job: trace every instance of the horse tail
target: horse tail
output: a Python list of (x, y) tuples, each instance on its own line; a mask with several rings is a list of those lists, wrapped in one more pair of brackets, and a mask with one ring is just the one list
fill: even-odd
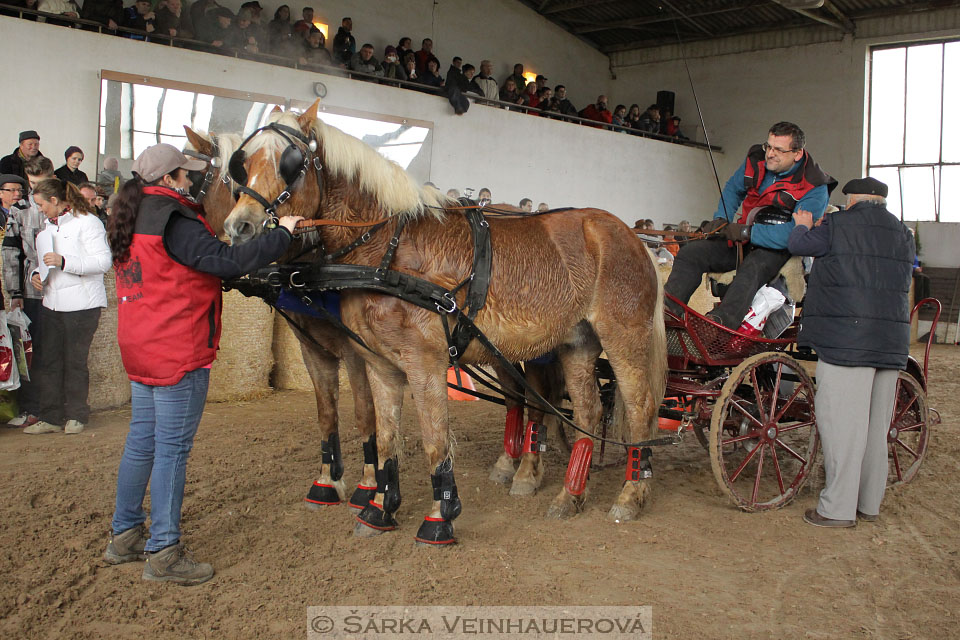
[[(650, 385), (656, 407), (659, 408), (665, 394), (668, 369), (667, 356), (667, 345), (664, 315), (664, 288), (657, 264), (652, 253), (647, 248), (646, 252), (653, 267), (653, 273), (656, 280), (656, 297), (652, 319), (652, 331), (650, 347), (647, 351), (648, 359), (648, 369), (651, 381)], [(655, 410), (651, 423), (651, 433), (656, 433), (658, 419), (658, 415)]]

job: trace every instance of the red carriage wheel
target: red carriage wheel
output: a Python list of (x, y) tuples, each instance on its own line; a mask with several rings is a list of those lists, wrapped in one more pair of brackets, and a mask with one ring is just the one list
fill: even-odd
[(734, 368), (724, 385), (713, 409), (710, 434), (711, 465), (720, 487), (744, 511), (756, 511), (783, 507), (795, 497), (809, 476), (814, 464), (819, 445), (814, 408), (815, 387), (810, 377), (795, 359), (783, 353), (769, 352), (750, 357)]
[(891, 424), (887, 434), (889, 466), (888, 485), (908, 482), (916, 475), (923, 460), (929, 443), (930, 433), (929, 426), (930, 422), (926, 396), (921, 385), (911, 374), (901, 371), (897, 380), (896, 402)]

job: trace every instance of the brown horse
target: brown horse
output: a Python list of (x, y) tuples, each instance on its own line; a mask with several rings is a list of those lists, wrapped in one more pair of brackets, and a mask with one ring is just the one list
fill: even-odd
[[(364, 442), (364, 461), (362, 477), (348, 503), (352, 508), (363, 509), (375, 493), (375, 422), (372, 397), (363, 361), (355, 351), (347, 346), (348, 339), (341, 331), (326, 320), (302, 313), (289, 313), (291, 317), (309, 337), (292, 327), (299, 341), (303, 360), (315, 390), (318, 424), (321, 435), (321, 450), (323, 458), (319, 477), (313, 482), (305, 499), (305, 506), (316, 508), (337, 504), (346, 499), (342, 464), (339, 447), (338, 415), (339, 375), (340, 361), (344, 363), (353, 393), (355, 422)], [(224, 222), (235, 205), (232, 182), (226, 172), (213, 168), (212, 179), (203, 200), (205, 218), (218, 236), (222, 234)], [(242, 140), (238, 135), (220, 134), (214, 139), (184, 126), (190, 145), (195, 151), (218, 160), (217, 166), (223, 167)], [(299, 243), (294, 242), (292, 251), (300, 251)]]
[[(475, 318), (476, 325), (510, 361), (524, 361), (555, 349), (562, 366), (577, 425), (595, 430), (602, 413), (593, 366), (601, 351), (606, 351), (624, 402), (630, 441), (644, 440), (656, 430), (656, 413), (663, 394), (666, 370), (665, 339), (659, 278), (649, 253), (621, 220), (599, 209), (583, 209), (526, 218), (493, 218), (489, 220), (493, 257), (491, 281), (486, 303)], [(468, 221), (434, 189), (420, 189), (408, 174), (361, 142), (318, 120), (316, 102), (304, 115), (274, 114), (270, 120), (279, 127), (262, 131), (249, 140), (231, 167), (242, 168), (247, 188), (269, 203), (286, 191), (291, 195), (280, 206), (282, 212), (341, 223), (372, 222), (389, 216), (387, 226), (340, 260), (344, 263), (377, 266), (386, 253), (399, 219), (406, 221), (391, 268), (451, 289), (471, 275), (473, 244)], [(448, 423), (445, 377), (449, 357), (444, 327), (447, 317), (383, 294), (357, 289), (342, 292), (342, 319), (373, 351), (364, 353), (375, 406), (378, 461), (376, 497), (360, 515), (355, 531), (360, 535), (396, 528), (395, 512), (400, 504), (397, 450), (404, 385), (410, 385), (421, 425), (422, 439), (434, 488), (434, 503), (417, 536), (419, 542), (442, 544), (454, 542), (452, 520), (461, 512), (452, 471), (453, 454)], [(260, 231), (268, 217), (262, 204), (245, 192), (223, 226), (234, 242), (247, 241)], [(635, 518), (650, 490), (646, 480), (628, 470), (628, 478), (608, 515), (619, 522)], [(564, 486), (547, 513), (559, 517), (571, 516), (582, 507), (584, 493)], [(350, 226), (323, 226), (323, 244), (332, 252), (355, 241), (363, 230)], [(475, 340), (461, 357), (466, 363), (493, 364), (492, 355)], [(294, 178), (289, 161), (299, 155), (310, 169)]]

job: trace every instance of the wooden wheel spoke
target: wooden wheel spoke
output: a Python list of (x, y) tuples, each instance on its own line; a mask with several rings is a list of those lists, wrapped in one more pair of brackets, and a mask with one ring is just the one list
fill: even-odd
[(778, 484), (780, 495), (783, 495), (784, 491), (784, 487), (783, 480), (779, 463), (775, 448), (772, 444), (770, 447), (772, 460)]
[(763, 451), (766, 444), (761, 442), (757, 447), (760, 451), (758, 459), (758, 464), (752, 494), (752, 501), (756, 504), (758, 496), (763, 466)]
[(897, 427), (897, 431), (900, 433), (909, 432), (918, 432), (922, 430), (926, 423), (924, 422), (919, 422), (903, 427)]
[[(777, 400), (779, 393), (780, 385), (782, 376), (783, 362), (777, 362), (777, 372), (772, 391), (770, 407), (769, 411), (767, 415), (773, 416), (775, 412)], [(776, 423), (776, 420), (772, 421)]]
[[(777, 423), (783, 416), (799, 395), (803, 386), (797, 385), (790, 397), (785, 402), (772, 421), (772, 422)], [(771, 415), (775, 407), (775, 403), (771, 410)]]
[(752, 459), (756, 454), (761, 447), (757, 446), (749, 453), (730, 477), (730, 483), (735, 482), (747, 465)]
[(743, 415), (749, 419), (754, 424), (757, 429), (763, 429), (764, 425), (754, 416), (747, 410), (743, 407), (735, 400), (731, 400), (731, 405), (739, 411)]
[(761, 397), (761, 389), (757, 377), (757, 367), (751, 369), (750, 376), (756, 398), (756, 405), (761, 415), (761, 419), (765, 419), (766, 417), (763, 410), (763, 405)]
[(920, 458), (919, 454), (906, 444), (905, 444), (899, 437), (895, 439), (895, 445), (898, 445), (904, 449), (912, 455), (916, 459)]
[(778, 432), (782, 434), (783, 433), (802, 428), (809, 427), (814, 425), (814, 420), (798, 423), (781, 427), (779, 425), (777, 428)]
[(802, 463), (807, 463), (806, 459), (795, 451), (781, 440), (778, 438), (774, 441), (785, 450), (792, 456)]
[(917, 399), (917, 395), (911, 395), (910, 399), (902, 409), (895, 415), (894, 422), (901, 420), (908, 410), (913, 406)]
[(902, 469), (901, 468), (896, 446), (891, 447), (891, 451), (897, 478), (897, 481), (902, 481), (903, 479)]
[(728, 439), (724, 439), (720, 441), (721, 446), (725, 446), (730, 444), (734, 444), (738, 442), (742, 442), (748, 440), (755, 440), (759, 437), (754, 433), (752, 432), (747, 434), (736, 436)]

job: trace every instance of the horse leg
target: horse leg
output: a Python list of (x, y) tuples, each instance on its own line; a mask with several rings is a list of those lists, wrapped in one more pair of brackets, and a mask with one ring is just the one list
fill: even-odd
[[(595, 363), (601, 351), (600, 343), (591, 327), (584, 321), (577, 325), (567, 342), (558, 349), (558, 356), (565, 376), (567, 391), (573, 404), (575, 423), (593, 434), (602, 414), (602, 407), (596, 382)], [(574, 489), (571, 482), (567, 481), (548, 509), (546, 516), (556, 518), (569, 518), (581, 510), (586, 497), (585, 486), (585, 475), (590, 466), (587, 458), (585, 467), (581, 469), (580, 487)], [(577, 442), (579, 447), (575, 444), (568, 468), (568, 481), (571, 469), (580, 461), (581, 453), (589, 449), (592, 453), (592, 441), (584, 435)]]
[[(624, 325), (613, 322), (609, 328), (598, 322), (598, 329), (608, 358), (615, 374), (619, 390), (617, 402), (623, 402), (630, 441), (635, 442), (651, 438), (656, 432), (657, 401), (651, 380), (656, 377), (647, 364), (653, 331), (648, 327), (639, 326), (630, 331), (624, 331)], [(652, 472), (649, 465), (650, 448), (629, 448), (626, 478), (621, 492), (608, 513), (608, 519), (617, 522), (623, 522), (635, 519), (652, 492), (649, 479)]]
[(376, 416), (376, 493), (357, 516), (354, 534), (359, 537), (368, 537), (392, 530), (398, 526), (394, 516), (401, 503), (399, 484), (398, 438), (405, 380), (402, 372), (388, 364), (368, 362), (366, 368)]
[(342, 478), (343, 470), (338, 429), (339, 359), (330, 352), (308, 342), (301, 337), (301, 350), (305, 365), (313, 383), (316, 399), (318, 424), (321, 435), (321, 451), (322, 459), (320, 475), (310, 488), (304, 504), (310, 508), (316, 509), (339, 504), (345, 497), (344, 484)]
[[(513, 479), (510, 495), (519, 496), (535, 495), (542, 482), (544, 473), (544, 466), (541, 446), (547, 435), (547, 427), (542, 409), (531, 407), (528, 412), (528, 419), (523, 441), (521, 462)], [(554, 400), (544, 365), (528, 363), (524, 366), (528, 384), (542, 396), (553, 404)]]
[(362, 475), (355, 490), (348, 503), (350, 507), (361, 510), (374, 498), (376, 491), (377, 447), (375, 431), (376, 419), (372, 394), (365, 364), (361, 356), (345, 343), (342, 348), (343, 360), (353, 393), (355, 422), (363, 443), (363, 468)]
[(409, 366), (406, 371), (420, 420), (423, 445), (430, 471), (433, 494), (432, 510), (425, 518), (416, 535), (416, 543), (426, 546), (441, 546), (455, 543), (453, 521), (462, 511), (453, 472), (453, 458), (450, 443), (446, 380), (445, 375), (446, 363), (441, 361), (438, 366), (431, 367), (427, 363), (413, 371)]
[[(508, 484), (514, 477), (516, 472), (515, 461), (522, 453), (521, 449), (523, 434), (523, 405), (512, 396), (505, 394), (506, 416), (504, 439), (504, 450), (492, 468), (489, 476), (490, 480), (498, 484)], [(523, 391), (517, 383), (503, 369), (500, 364), (494, 364), (494, 368), (501, 386), (507, 391), (512, 391), (516, 394), (522, 396)]]

